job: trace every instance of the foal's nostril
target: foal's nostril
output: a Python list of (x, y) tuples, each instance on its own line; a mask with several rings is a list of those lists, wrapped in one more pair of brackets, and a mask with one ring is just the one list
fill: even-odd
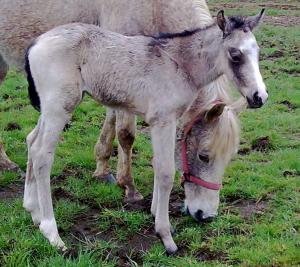
[(201, 221), (203, 220), (203, 211), (202, 210), (198, 210), (195, 214), (195, 219), (200, 222)]
[(262, 100), (260, 96), (259, 97), (258, 92), (256, 92), (253, 97), (254, 103), (259, 104), (261, 103), (262, 105)]

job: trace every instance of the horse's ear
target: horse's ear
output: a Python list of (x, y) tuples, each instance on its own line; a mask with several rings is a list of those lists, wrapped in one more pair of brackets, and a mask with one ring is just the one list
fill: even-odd
[(226, 31), (226, 26), (227, 22), (226, 18), (224, 14), (224, 10), (222, 10), (218, 12), (217, 17), (217, 24), (224, 34)]
[(246, 22), (251, 31), (253, 31), (253, 29), (257, 27), (262, 21), (265, 13), (265, 9), (262, 9), (260, 13), (258, 15), (249, 17), (247, 18)]
[(221, 102), (213, 105), (212, 108), (205, 112), (204, 119), (205, 123), (209, 123), (213, 121), (220, 116), (223, 112), (226, 105), (226, 104)]

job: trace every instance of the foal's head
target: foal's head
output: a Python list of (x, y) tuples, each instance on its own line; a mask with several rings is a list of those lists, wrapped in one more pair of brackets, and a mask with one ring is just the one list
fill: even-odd
[(259, 108), (265, 103), (268, 97), (265, 84), (264, 83), (259, 68), (259, 48), (255, 38), (252, 32), (255, 27), (261, 22), (264, 14), (264, 9), (257, 16), (249, 17), (234, 16), (230, 17), (224, 16), (224, 11), (220, 11), (217, 16), (217, 24), (223, 33), (223, 40), (222, 44), (224, 53), (223, 54), (223, 68), (227, 77), (233, 81), (243, 96), (247, 98), (248, 103), (250, 108)]
[[(185, 191), (185, 209), (192, 217), (198, 221), (207, 221), (216, 216), (219, 204), (219, 197), (220, 189), (217, 185), (221, 185), (225, 167), (226, 167), (237, 150), (239, 143), (239, 127), (235, 111), (233, 106), (227, 106), (221, 102), (216, 102), (210, 104), (203, 109), (199, 110), (187, 119), (187, 127), (183, 126), (184, 131), (188, 129), (178, 140), (176, 146), (176, 161), (180, 170), (187, 176), (181, 181)], [(188, 166), (188, 170), (184, 170), (185, 153)], [(186, 144), (186, 150), (182, 147)]]

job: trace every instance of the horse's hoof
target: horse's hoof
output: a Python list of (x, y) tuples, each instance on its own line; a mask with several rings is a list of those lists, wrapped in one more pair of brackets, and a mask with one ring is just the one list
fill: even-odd
[(126, 191), (126, 197), (125, 195), (124, 202), (127, 203), (135, 203), (143, 200), (145, 198), (136, 190), (132, 193), (127, 193)]
[(94, 178), (99, 181), (104, 182), (111, 184), (117, 184), (117, 181), (113, 174), (109, 173), (111, 174), (105, 175), (100, 175), (102, 176), (97, 175), (93, 175)]

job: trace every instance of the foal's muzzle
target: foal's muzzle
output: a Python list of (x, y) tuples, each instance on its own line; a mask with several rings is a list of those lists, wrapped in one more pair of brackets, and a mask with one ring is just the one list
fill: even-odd
[(264, 103), (262, 98), (260, 97), (258, 92), (254, 93), (254, 94), (252, 98), (247, 97), (248, 106), (253, 109), (262, 107)]
[(186, 210), (186, 214), (192, 216), (194, 220), (195, 220), (200, 223), (208, 223), (213, 221), (216, 216), (211, 216), (205, 217), (203, 212), (202, 210), (198, 210), (196, 213), (192, 214), (190, 212), (188, 208)]

